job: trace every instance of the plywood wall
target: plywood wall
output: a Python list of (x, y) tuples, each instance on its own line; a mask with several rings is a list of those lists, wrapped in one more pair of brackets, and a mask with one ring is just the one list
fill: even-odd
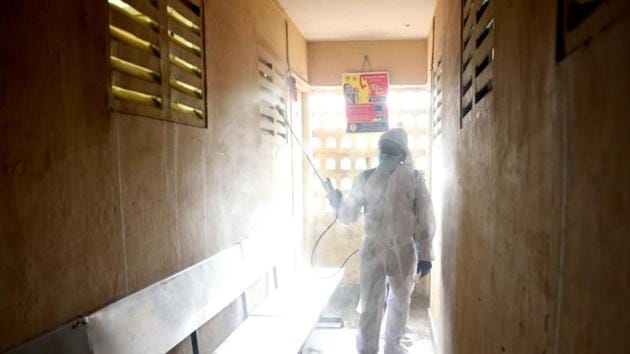
[[(110, 114), (108, 100), (109, 71), (108, 44), (108, 6), (106, 1), (71, 0), (62, 3), (16, 2), (0, 14), (0, 30), (13, 34), (0, 43), (0, 250), (0, 351), (81, 315), (86, 314), (210, 256), (246, 238), (278, 232), (271, 226), (288, 223), (291, 193), (285, 187), (290, 174), (289, 145), (260, 135), (257, 56), (261, 47), (272, 53), (283, 67), (288, 68), (285, 17), (272, 2), (254, 0), (207, 1), (205, 7), (208, 129), (203, 129), (132, 116)], [(290, 37), (297, 49), (289, 47), (295, 67), (304, 72), (306, 43), (295, 30)], [(242, 318), (237, 309), (229, 307), (221, 317), (224, 332)], [(209, 325), (205, 340), (213, 342), (214, 325)]]
[(292, 69), (301, 79), (307, 82), (309, 81), (308, 68), (308, 45), (299, 29), (292, 21), (288, 20), (288, 31), (289, 55), (289, 62)]
[[(329, 42), (309, 42), (308, 49), (309, 78), (312, 85), (340, 85), (342, 72), (357, 72), (362, 70), (363, 59), (367, 55), (373, 71), (390, 71), (390, 83), (401, 85), (421, 85), (427, 83), (427, 42), (424, 38), (417, 40), (383, 41), (351, 41)], [(369, 71), (367, 65), (364, 70)]]
[(437, 5), (434, 44), (435, 53), (442, 56), (444, 68), (444, 126), (441, 145), (444, 168), (442, 175), (441, 269), (432, 286), (440, 298), (432, 302), (431, 310), (441, 353), (626, 353), (630, 345), (626, 333), (630, 325), (630, 315), (625, 304), (630, 295), (630, 263), (625, 255), (630, 249), (630, 225), (628, 221), (630, 144), (624, 134), (629, 130), (624, 100), (630, 79), (630, 45), (626, 37), (630, 30), (630, 15), (618, 13), (614, 22), (596, 34), (591, 41), (563, 60), (556, 61), (557, 2), (520, 0), (511, 2), (495, 1), (495, 60), (493, 64), (495, 85), (490, 109), (460, 124), (461, 20), (461, 0), (440, 0)]

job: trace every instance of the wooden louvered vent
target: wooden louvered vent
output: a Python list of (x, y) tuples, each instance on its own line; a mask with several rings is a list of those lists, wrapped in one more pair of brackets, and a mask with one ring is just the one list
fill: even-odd
[(441, 58), (437, 60), (437, 63), (432, 73), (432, 119), (433, 137), (434, 139), (441, 135), (442, 131), (442, 119), (443, 111), (442, 107), (443, 101), (443, 83), (442, 76), (443, 72), (442, 65), (442, 60)]
[(594, 39), (607, 28), (611, 27), (614, 23), (619, 22), (624, 20), (624, 14), (630, 13), (630, 1), (626, 0), (560, 0), (558, 8), (558, 33), (556, 37), (557, 41), (557, 60), (561, 60), (583, 47), (584, 44)]
[(276, 68), (272, 61), (260, 55), (258, 61), (260, 100), (261, 132), (266, 135), (276, 136), (287, 142), (289, 137), (289, 130), (287, 125), (280, 112), (288, 119), (287, 105), (288, 85), (281, 71)]
[(493, 91), (493, 71), (492, 66), (494, 59), (494, 29), (495, 25), (494, 14), (494, 0), (464, 0), (462, 12), (462, 29), (461, 105), (461, 127), (470, 115), (479, 115), (488, 109), (488, 105), (481, 107), (481, 102)]
[(203, 39), (202, 0), (108, 0), (110, 7), (110, 31), (111, 35), (110, 58), (112, 73), (112, 109), (117, 112), (146, 117), (161, 119), (204, 128), (207, 124), (205, 109), (205, 88)]

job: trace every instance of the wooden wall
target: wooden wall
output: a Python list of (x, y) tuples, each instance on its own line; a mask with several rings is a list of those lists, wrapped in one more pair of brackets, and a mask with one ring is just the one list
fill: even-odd
[[(300, 33), (292, 27), (287, 54), (285, 15), (270, 0), (207, 1), (205, 5), (206, 71), (208, 129), (196, 128), (146, 118), (109, 113), (108, 5), (106, 1), (71, 0), (62, 3), (22, 2), (9, 3), (0, 14), (0, 29), (9, 35), (0, 43), (0, 252), (0, 350), (6, 349), (81, 315), (86, 314), (202, 260), (249, 237), (275, 233), (274, 224), (284, 225), (289, 222), (291, 193), (285, 186), (290, 177), (289, 144), (261, 135), (259, 110), (258, 55), (261, 50), (272, 54), (280, 67), (288, 70), (287, 56), (296, 72), (306, 73), (306, 44)], [(201, 339), (212, 346), (243, 318), (237, 302), (202, 330)]]
[[(342, 72), (361, 72), (364, 56), (368, 56), (373, 71), (389, 71), (391, 84), (404, 85), (422, 85), (427, 83), (427, 39), (417, 39), (419, 40), (357, 41), (323, 42), (309, 42), (308, 47), (308, 65), (310, 83), (314, 86), (340, 85)], [(369, 71), (369, 67), (365, 66), (364, 70)]]
[[(630, 345), (626, 332), (630, 326), (630, 315), (625, 304), (630, 295), (630, 264), (626, 255), (630, 247), (629, 205), (630, 143), (625, 135), (629, 128), (624, 102), (630, 78), (628, 63), (630, 59), (630, 15), (620, 10), (586, 42), (563, 60), (556, 60), (558, 3), (541, 0), (493, 1), (495, 20), (494, 40), (495, 54), (493, 65), (494, 85), (487, 107), (461, 122), (461, 0), (439, 0), (436, 9), (433, 54), (443, 60), (444, 109), (443, 132), (440, 143), (443, 153), (441, 229), (441, 267), (439, 277), (433, 277), (433, 294), (439, 294), (431, 309), (441, 353), (626, 353)], [(611, 1), (607, 4), (621, 5), (624, 1)]]

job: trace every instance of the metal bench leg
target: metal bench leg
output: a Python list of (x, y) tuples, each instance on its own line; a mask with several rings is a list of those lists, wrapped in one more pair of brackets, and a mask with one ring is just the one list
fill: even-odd
[(192, 352), (194, 354), (198, 354), (201, 352), (199, 351), (198, 336), (197, 331), (193, 331), (195, 332), (192, 332), (190, 338), (191, 336)]
[(248, 308), (246, 294), (247, 293), (243, 292), (240, 297), (241, 299), (241, 303), (243, 310), (243, 320), (246, 320), (248, 317)]

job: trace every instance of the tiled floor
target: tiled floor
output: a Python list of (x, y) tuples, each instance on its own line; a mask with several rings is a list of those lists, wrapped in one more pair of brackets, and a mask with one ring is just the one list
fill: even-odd
[[(317, 328), (313, 330), (303, 347), (302, 354), (349, 354), (356, 353), (355, 344), (356, 326), (358, 319), (358, 313), (354, 310), (356, 306), (356, 301), (352, 301), (353, 298), (358, 298), (352, 289), (336, 294), (323, 315), (341, 317), (344, 321), (346, 327), (337, 329)], [(410, 354), (434, 354), (430, 326), (427, 309), (427, 301), (419, 297), (412, 297), (410, 318), (407, 325), (408, 329), (404, 343)]]

